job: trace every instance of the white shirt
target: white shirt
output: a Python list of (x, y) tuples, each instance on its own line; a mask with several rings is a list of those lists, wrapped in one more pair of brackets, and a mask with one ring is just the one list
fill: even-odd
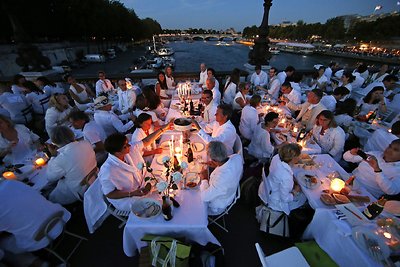
[(129, 109), (131, 109), (135, 106), (136, 100), (136, 95), (134, 91), (135, 90), (128, 89), (124, 91), (123, 92), (120, 88), (118, 91), (118, 103), (119, 111), (123, 114), (128, 113)]
[(53, 86), (47, 85), (43, 87), (43, 91), (47, 94), (49, 95), (53, 95), (57, 93), (61, 94), (65, 94), (65, 92), (64, 88), (63, 88), (56, 84), (56, 86)]
[(215, 116), (217, 109), (217, 104), (214, 103), (214, 101), (212, 101), (206, 106), (205, 106), (203, 114), (203, 121), (206, 123), (211, 123), (215, 121), (216, 120)]
[(31, 104), (33, 109), (34, 113), (42, 115), (44, 115), (49, 106), (49, 100), (51, 96), (45, 93), (41, 94), (35, 92), (31, 92), (26, 95), (26, 98), (29, 104)]
[(83, 132), (84, 140), (88, 141), (90, 144), (94, 145), (99, 142), (103, 142), (104, 144), (106, 137), (107, 137), (105, 132), (104, 131), (101, 126), (99, 126), (96, 122), (92, 120), (85, 124), (82, 131)]
[(250, 82), (256, 86), (262, 86), (262, 87), (267, 85), (268, 83), (268, 75), (262, 69), (258, 75), (256, 72), (253, 73), (251, 77)]
[(337, 102), (334, 96), (332, 95), (324, 95), (321, 100), (321, 103), (329, 110), (333, 112), (336, 110), (336, 106)]
[[(131, 143), (133, 144), (141, 141), (148, 136), (142, 128), (136, 128), (132, 135), (130, 142)], [(143, 151), (149, 151), (155, 149), (156, 149), (156, 145), (154, 141), (153, 143), (146, 147), (144, 147)], [(154, 131), (153, 127), (151, 127), (150, 131), (149, 129), (149, 134), (153, 133)]]
[(112, 92), (114, 90), (114, 86), (112, 85), (111, 81), (107, 79), (101, 80), (99, 79), (96, 83), (96, 96), (99, 96), (102, 92), (108, 93)]
[(335, 120), (338, 125), (342, 127), (349, 127), (352, 123), (354, 120), (355, 119), (347, 114), (340, 114), (335, 116)]
[(384, 78), (388, 75), (389, 75), (388, 73), (384, 73), (384, 74), (378, 77), (379, 72), (374, 73), (371, 77), (371, 81), (374, 82), (382, 82)]
[[(125, 155), (125, 161), (122, 161), (113, 155), (109, 154), (107, 159), (102, 166), (98, 175), (98, 178), (100, 181), (103, 194), (106, 195), (116, 190), (123, 191), (129, 191), (131, 192), (140, 188), (143, 182), (142, 172), (136, 167), (132, 159), (129, 154)], [(132, 202), (139, 197), (124, 197), (126, 198), (114, 199), (108, 198), (111, 204), (115, 207), (120, 210), (130, 210)]]
[(69, 114), (72, 110), (73, 109), (69, 106), (67, 109), (62, 112), (58, 111), (55, 107), (51, 107), (47, 109), (45, 117), (45, 125), (46, 131), (51, 139), (53, 129), (54, 128), (61, 125), (67, 125), (68, 123), (66, 119)]
[[(11, 252), (17, 254), (41, 249), (45, 247), (49, 244), (49, 240), (45, 238), (35, 242), (34, 238), (37, 232), (50, 218), (54, 214), (58, 212), (62, 212), (62, 221), (66, 222), (70, 219), (71, 215), (68, 211), (58, 204), (53, 203), (47, 200), (37, 191), (21, 182), (13, 180), (4, 180), (0, 182), (0, 201), (1, 205), (0, 214), (0, 232), (6, 232), (11, 234), (3, 236), (0, 240), (0, 248)], [(61, 224), (57, 224), (50, 232), (50, 236), (55, 238), (62, 232), (62, 228)]]
[(294, 197), (292, 193), (294, 182), (293, 172), (291, 168), (288, 164), (281, 160), (278, 154), (273, 157), (270, 165), (268, 177), (264, 178), (259, 187), (259, 196), (267, 206), (276, 211), (282, 211), (289, 215), (290, 211), (301, 206), (305, 203), (306, 198)]
[(85, 187), (80, 184), (83, 178), (91, 172), (97, 165), (95, 154), (91, 145), (91, 144), (86, 141), (79, 141), (81, 142), (74, 141), (58, 149), (58, 155), (50, 158), (46, 171), (47, 178), (49, 182), (57, 182), (57, 187), (49, 194), (49, 200), (63, 205), (72, 203), (80, 199), (83, 195)]
[(236, 93), (237, 85), (235, 83), (227, 81), (227, 83), (229, 83), (229, 84), (226, 88), (226, 85), (225, 84), (226, 89), (225, 90), (223, 94), (223, 102), (226, 104), (232, 105), (232, 103), (235, 97)]
[(98, 125), (102, 127), (105, 132), (107, 136), (109, 136), (114, 133), (118, 132), (120, 133), (124, 133), (130, 129), (134, 126), (134, 122), (130, 121), (125, 124), (123, 124), (116, 114), (115, 115), (112, 111), (96, 110), (94, 114), (94, 119)]
[(287, 77), (287, 75), (285, 71), (281, 71), (283, 72), (279, 72), (277, 75), (277, 77), (280, 82), (280, 84), (283, 84), (285, 81)]
[(264, 160), (270, 158), (273, 154), (274, 150), (274, 146), (271, 143), (270, 134), (267, 130), (262, 127), (264, 124), (262, 123), (258, 124), (254, 132), (253, 137), (248, 147), (248, 150), (249, 154), (259, 159)]
[[(78, 85), (83, 89), (79, 94), (76, 89), (72, 84), (69, 89), (69, 90), (73, 92), (79, 99), (81, 101), (85, 101), (89, 100), (89, 97), (87, 93), (86, 88), (83, 84), (79, 84), (78, 82)], [(89, 105), (88, 104), (90, 103), (82, 104), (81, 104), (75, 100), (74, 101), (75, 105), (77, 106), (79, 110), (85, 111), (87, 109)]]
[(341, 159), (344, 148), (345, 138), (345, 133), (341, 127), (332, 128), (328, 128), (323, 135), (320, 134), (322, 127), (315, 125), (313, 128), (313, 136), (315, 140), (321, 148), (323, 154), (328, 153), (337, 161)]
[(175, 89), (175, 86), (173, 86), (174, 80), (173, 76), (169, 77), (166, 75), (165, 74), (166, 80), (166, 82), (168, 89)]
[(232, 103), (232, 107), (234, 111), (237, 110), (235, 111), (240, 110), (242, 110), (242, 108), (236, 101), (237, 99), (242, 98), (244, 102), (246, 101), (244, 96), (243, 96), (242, 92), (238, 91), (240, 92), (237, 92), (235, 97)]
[(368, 139), (366, 145), (365, 143), (364, 149), (367, 151), (379, 151), (383, 152), (391, 143), (393, 141), (399, 138), (386, 130), (382, 129), (377, 129)]
[(205, 71), (201, 71), (199, 77), (199, 84), (205, 85), (206, 84), (207, 76), (207, 68)]
[(32, 116), (31, 112), (28, 111), (29, 107), (29, 105), (24, 95), (20, 94), (15, 94), (7, 92), (4, 92), (4, 93), (0, 95), (0, 106), (8, 111), (10, 115), (11, 120), (16, 123), (19, 123), (24, 124), (31, 121), (32, 120)]
[[(17, 132), (18, 142), (15, 146), (12, 146), (11, 152), (5, 156), (3, 160), (5, 163), (12, 164), (24, 163), (26, 157), (32, 156), (36, 152), (36, 148), (32, 145), (39, 140), (39, 136), (38, 136), (32, 132), (25, 126), (17, 123), (14, 127)], [(0, 134), (0, 151), (4, 151), (11, 145), (10, 141), (5, 138)]]
[(219, 141), (225, 144), (228, 154), (229, 155), (233, 154), (233, 149), (234, 143), (236, 139), (236, 130), (232, 123), (229, 120), (222, 125), (221, 125), (216, 121), (206, 126), (207, 129), (211, 129), (211, 137), (205, 130), (201, 129), (198, 133), (198, 134), (207, 144), (211, 141)]
[(254, 132), (256, 128), (259, 121), (259, 117), (258, 114), (257, 109), (249, 105), (246, 105), (243, 109), (241, 115), (239, 127), (239, 130), (243, 137), (249, 140), (252, 140)]
[(313, 89), (316, 88), (320, 88), (319, 86), (320, 84), (321, 88), (325, 87), (323, 86), (327, 84), (328, 80), (326, 76), (324, 75), (321, 76), (321, 77), (317, 79), (317, 83), (314, 85)]
[(216, 105), (219, 105), (221, 100), (221, 94), (219, 90), (219, 85), (218, 87), (216, 83), (213, 89), (212, 87), (212, 90), (211, 90), (213, 94), (213, 100)]
[(293, 88), (289, 94), (284, 94), (284, 96), (288, 98), (290, 102), (291, 102), (296, 105), (299, 105), (301, 102), (301, 92), (296, 90)]
[(141, 113), (145, 113), (151, 115), (152, 119), (152, 123), (159, 122), (160, 126), (162, 123), (163, 122), (159, 119), (158, 118), (155, 112), (153, 111), (148, 110), (144, 111), (137, 108), (136, 109), (136, 110), (132, 112), (134, 116), (138, 117)]
[(300, 110), (300, 112), (297, 117), (296, 119), (297, 121), (301, 120), (301, 123), (305, 126), (307, 131), (312, 129), (315, 123), (317, 115), (322, 111), (327, 109), (325, 107), (320, 101), (318, 104), (312, 105), (308, 101), (304, 103), (299, 105), (295, 105), (289, 102), (286, 106), (292, 110)]
[(325, 70), (324, 74), (327, 78), (328, 84), (330, 80), (333, 72), (331, 68), (329, 67), (328, 66)]
[(353, 155), (348, 151), (344, 153), (343, 158), (344, 160), (355, 163), (359, 163), (359, 166), (352, 172), (356, 177), (355, 182), (359, 183), (367, 189), (374, 197), (378, 198), (384, 194), (395, 195), (400, 193), (400, 161), (388, 163), (384, 161), (383, 156), (383, 152), (375, 151), (366, 152), (367, 154), (372, 155), (376, 157), (380, 168), (383, 171), (376, 173), (371, 166), (358, 155)]
[(362, 107), (360, 109), (359, 115), (365, 115), (369, 113), (371, 111), (375, 111), (373, 110), (379, 109), (379, 101), (377, 104), (373, 104), (365, 103), (363, 99), (359, 99), (361, 100), (357, 103), (357, 107), (358, 106)]
[(270, 81), (268, 85), (268, 94), (269, 94), (275, 99), (277, 99), (279, 95), (281, 84), (281, 83), (277, 77), (275, 75)]
[(243, 172), (243, 166), (242, 159), (240, 155), (235, 154), (230, 156), (228, 161), (221, 166), (215, 168), (213, 172), (211, 173), (209, 181), (205, 180), (201, 181), (200, 189), (201, 195), (202, 200), (208, 204), (208, 213), (212, 215), (217, 215), (222, 213), (229, 204), (231, 204), (235, 197), (236, 191)]

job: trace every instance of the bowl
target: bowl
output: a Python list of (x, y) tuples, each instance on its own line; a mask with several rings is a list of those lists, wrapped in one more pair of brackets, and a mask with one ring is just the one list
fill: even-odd
[(174, 129), (178, 131), (187, 131), (191, 129), (192, 127), (192, 123), (190, 119), (184, 118), (178, 118), (174, 120)]

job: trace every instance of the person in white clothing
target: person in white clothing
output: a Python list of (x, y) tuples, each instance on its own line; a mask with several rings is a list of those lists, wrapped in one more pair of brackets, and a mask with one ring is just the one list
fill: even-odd
[(84, 111), (91, 107), (93, 105), (92, 100), (94, 96), (93, 92), (84, 85), (80, 83), (77, 83), (76, 79), (75, 79), (72, 75), (68, 74), (64, 76), (65, 81), (70, 85), (69, 89), (69, 93), (71, 97), (74, 101), (78, 109)]
[(49, 106), (49, 100), (51, 96), (51, 95), (44, 92), (37, 85), (31, 81), (25, 81), (24, 85), (26, 89), (26, 99), (31, 106), (32, 104), (33, 111), (36, 116), (34, 121), (36, 121), (44, 118), (45, 113)]
[(127, 88), (127, 84), (125, 79), (120, 79), (118, 82), (118, 86), (119, 86), (117, 91), (118, 97), (118, 111), (122, 114), (128, 114), (133, 111), (136, 101), (136, 95), (134, 91), (135, 90), (129, 89)]
[(234, 143), (236, 139), (236, 130), (233, 124), (231, 123), (230, 118), (233, 112), (231, 106), (224, 104), (220, 104), (217, 109), (216, 116), (216, 121), (212, 123), (205, 126), (205, 129), (209, 131), (211, 135), (207, 133), (204, 129), (202, 129), (197, 121), (193, 120), (192, 121), (197, 129), (199, 130), (198, 135), (207, 143), (214, 141), (219, 141), (225, 144), (229, 155), (233, 154), (233, 149)]
[(68, 116), (72, 109), (69, 103), (68, 99), (66, 95), (57, 95), (57, 94), (50, 97), (49, 103), (50, 107), (47, 109), (45, 117), (45, 125), (46, 131), (49, 136), (53, 135), (52, 134), (53, 129), (57, 126), (63, 125), (67, 125), (68, 121)]
[(63, 87), (58, 84), (51, 81), (46, 77), (45, 76), (41, 76), (37, 78), (35, 83), (36, 83), (38, 87), (42, 89), (47, 95), (53, 95), (57, 93), (60, 94), (65, 94), (65, 91)]
[(378, 72), (374, 73), (368, 81), (369, 83), (378, 82), (382, 82), (384, 78), (388, 75), (387, 70), (388, 72), (388, 66), (387, 64), (383, 64), (380, 68)]
[(95, 154), (90, 143), (86, 141), (77, 142), (71, 129), (65, 126), (59, 126), (54, 128), (51, 137), (52, 143), (55, 145), (48, 145), (51, 156), (46, 169), (46, 175), (49, 182), (56, 183), (56, 187), (51, 192), (49, 196), (50, 201), (64, 205), (83, 199), (83, 194), (87, 186), (82, 182), (87, 175), (97, 168), (97, 164)]
[(384, 96), (384, 88), (380, 86), (376, 86), (363, 98), (358, 102), (359, 116), (366, 116), (369, 112), (378, 111), (382, 114), (386, 112), (387, 110), (386, 104), (386, 100)]
[(325, 71), (325, 67), (320, 65), (317, 71), (315, 79), (314, 78), (311, 87), (313, 89), (318, 88), (316, 89), (320, 89), (323, 91), (327, 90), (326, 89), (327, 84), (328, 80), (326, 76), (324, 75)]
[(203, 122), (207, 124), (211, 123), (215, 121), (215, 115), (217, 110), (217, 106), (218, 106), (213, 100), (213, 94), (211, 90), (204, 90), (201, 97), (201, 101), (203, 105), (202, 115), (203, 121)]
[(301, 147), (297, 144), (285, 144), (279, 149), (278, 154), (273, 157), (269, 169), (269, 175), (260, 183), (258, 194), (262, 201), (270, 208), (276, 211), (281, 211), (288, 215), (292, 212), (291, 211), (300, 207), (305, 204), (306, 198), (302, 192), (300, 186), (294, 181), (293, 172), (291, 167), (298, 162), (301, 151)]
[(219, 83), (216, 77), (215, 76), (216, 73), (214, 69), (212, 68), (208, 68), (207, 71), (207, 79), (212, 78), (216, 79), (215, 80), (215, 86), (219, 91)]
[(332, 86), (333, 90), (334, 89), (338, 87), (343, 86), (347, 88), (351, 93), (352, 89), (352, 82), (354, 81), (355, 77), (351, 72), (347, 71), (343, 71), (342, 73), (343, 73), (338, 84), (333, 83)]
[(225, 104), (229, 104), (232, 105), (232, 103), (236, 94), (237, 89), (240, 81), (240, 70), (236, 68), (235, 68), (227, 79), (224, 87), (223, 94), (223, 101)]
[[(35, 238), (38, 232), (55, 214), (59, 214), (64, 224), (70, 219), (71, 214), (59, 204), (52, 203), (43, 197), (40, 192), (29, 186), (19, 181), (2, 179), (0, 182), (0, 201), (1, 205), (0, 214), (0, 233), (2, 233), (0, 240), (0, 248), (12, 254), (18, 254), (26, 252), (35, 251), (46, 247), (49, 243), (49, 238), (44, 238), (37, 240)], [(61, 234), (63, 229), (61, 223), (57, 223), (50, 231), (49, 236), (56, 237)]]
[(176, 88), (176, 84), (172, 73), (172, 68), (171, 66), (167, 66), (165, 69), (165, 73), (167, 86), (169, 90), (172, 90)]
[[(133, 202), (140, 197), (145, 195), (149, 192), (149, 188), (144, 187), (143, 175), (136, 165), (133, 161), (129, 153), (131, 148), (129, 141), (122, 133), (115, 133), (108, 137), (105, 142), (105, 147), (109, 154), (107, 159), (100, 169), (98, 176), (103, 193), (114, 207), (120, 210), (124, 210), (129, 211)], [(135, 144), (134, 149), (142, 149), (143, 143)]]
[(271, 67), (269, 71), (269, 81), (266, 90), (265, 90), (272, 98), (277, 99), (279, 95), (279, 91), (280, 89), (281, 83), (277, 76), (277, 70), (275, 67)]
[(354, 121), (354, 113), (356, 108), (356, 104), (357, 104), (355, 100), (351, 98), (348, 98), (342, 102), (337, 106), (335, 114), (335, 120), (337, 124), (341, 127), (347, 132), (347, 130), (351, 125)]
[(250, 84), (241, 82), (240, 84), (239, 82), (239, 91), (237, 92), (235, 97), (232, 103), (232, 107), (235, 112), (240, 111), (249, 103), (248, 98), (247, 100), (246, 96), (249, 92), (250, 88)]
[(330, 110), (325, 110), (318, 114), (316, 119), (316, 123), (314, 126), (312, 131), (314, 140), (316, 141), (321, 148), (322, 153), (326, 153), (330, 155), (338, 162), (340, 161), (344, 149), (345, 139), (345, 133), (342, 128), (337, 125), (334, 119), (334, 115)]
[(393, 195), (400, 194), (400, 139), (395, 139), (383, 152), (375, 151), (366, 152), (368, 157), (365, 159), (358, 155), (359, 148), (352, 149), (344, 153), (343, 159), (349, 162), (359, 163), (358, 167), (352, 172), (355, 176), (355, 183), (358, 183), (365, 187), (374, 197), (379, 198), (382, 194)]
[(9, 164), (13, 164), (24, 163), (27, 157), (31, 157), (35, 154), (40, 143), (39, 137), (23, 125), (19, 124), (15, 125), (9, 118), (0, 115), (0, 157), (4, 163)]
[(205, 85), (207, 78), (207, 69), (205, 63), (201, 63), (200, 66), (200, 72), (198, 85), (201, 87), (204, 85)]
[(112, 112), (112, 106), (107, 97), (103, 96), (95, 98), (94, 105), (96, 109), (94, 115), (94, 119), (98, 125), (102, 127), (105, 132), (107, 136), (117, 132), (124, 133), (131, 129), (134, 125), (133, 120), (132, 122), (133, 117), (125, 124), (120, 120), (116, 114)]
[(24, 85), (23, 85), (26, 81), (26, 77), (20, 74), (15, 74), (17, 75), (14, 75), (12, 83), (11, 90), (14, 94), (24, 94), (26, 93), (26, 89)]
[(286, 103), (290, 103), (289, 102), (295, 105), (297, 105), (301, 104), (301, 93), (298, 91), (293, 89), (290, 82), (284, 82), (281, 87), (281, 91), (283, 95), (283, 99), (280, 104), (282, 105), (286, 105)]
[(211, 90), (213, 94), (213, 101), (218, 105), (220, 104), (221, 98), (221, 94), (218, 87), (217, 87), (216, 83), (216, 79), (213, 77), (209, 78), (207, 78), (206, 83), (206, 89)]
[(266, 72), (265, 72), (261, 69), (261, 65), (257, 64), (255, 67), (255, 71), (251, 76), (250, 81), (252, 85), (257, 86), (263, 87), (267, 85), (268, 83), (268, 76)]
[(241, 115), (239, 127), (239, 130), (242, 136), (248, 140), (252, 140), (254, 133), (259, 122), (259, 118), (263, 115), (265, 114), (260, 113), (259, 115), (256, 108), (260, 106), (261, 100), (261, 96), (259, 95), (253, 95), (250, 100), (250, 103), (243, 108)]
[(398, 121), (393, 124), (391, 128), (391, 132), (385, 129), (378, 129), (373, 133), (371, 137), (368, 138), (367, 142), (363, 148), (367, 151), (381, 151), (383, 152), (390, 144), (393, 141), (400, 138), (400, 121)]
[(96, 83), (96, 94), (97, 98), (100, 94), (104, 93), (109, 94), (113, 94), (114, 92), (114, 87), (109, 79), (106, 79), (106, 76), (104, 71), (99, 71), (98, 74), (99, 79)]
[(334, 90), (332, 94), (333, 95), (324, 95), (321, 100), (321, 103), (329, 110), (333, 112), (336, 110), (336, 106), (338, 102), (346, 97), (350, 92), (346, 87), (342, 86), (335, 88)]
[(274, 112), (270, 112), (265, 115), (263, 123), (259, 124), (255, 130), (253, 137), (248, 147), (248, 151), (250, 155), (254, 156), (256, 158), (261, 162), (265, 162), (272, 157), (275, 148), (271, 141), (271, 133), (276, 126), (278, 125), (279, 121), (279, 114)]
[(104, 147), (104, 143), (107, 136), (102, 127), (97, 124), (94, 120), (90, 120), (89, 116), (81, 110), (76, 110), (71, 112), (69, 116), (69, 120), (72, 126), (76, 129), (82, 131), (84, 140), (88, 141), (91, 144), (96, 155), (96, 160), (99, 166), (106, 160), (107, 154)]
[(208, 215), (216, 215), (221, 214), (234, 199), (243, 171), (243, 163), (240, 155), (234, 154), (228, 157), (226, 147), (222, 142), (216, 141), (212, 141), (207, 146), (207, 154), (209, 159), (208, 166), (214, 169), (209, 176), (207, 168), (200, 173), (201, 181), (200, 189), (202, 201), (206, 203), (208, 207)]
[(277, 74), (277, 76), (278, 80), (279, 78), (280, 84), (282, 84), (286, 81), (287, 77), (291, 77), (294, 73), (295, 72), (295, 68), (292, 66), (287, 66), (284, 71), (281, 72)]
[(0, 107), (8, 111), (10, 115), (11, 120), (15, 123), (22, 124), (29, 124), (32, 120), (32, 108), (29, 104), (26, 98), (23, 94), (16, 94), (12, 93), (10, 88), (4, 85), (0, 85)]
[(131, 113), (135, 116), (138, 117), (140, 114), (145, 113), (149, 114), (152, 118), (152, 122), (154, 126), (154, 127), (159, 128), (163, 123), (157, 116), (157, 115), (154, 111), (150, 111), (147, 107), (147, 103), (146, 99), (143, 94), (139, 94), (136, 99), (136, 109)]

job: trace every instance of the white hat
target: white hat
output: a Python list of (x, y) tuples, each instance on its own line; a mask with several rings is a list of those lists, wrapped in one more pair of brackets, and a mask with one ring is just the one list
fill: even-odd
[(94, 106), (96, 109), (99, 108), (106, 106), (110, 104), (111, 106), (111, 104), (106, 96), (101, 96), (97, 97), (94, 101)]

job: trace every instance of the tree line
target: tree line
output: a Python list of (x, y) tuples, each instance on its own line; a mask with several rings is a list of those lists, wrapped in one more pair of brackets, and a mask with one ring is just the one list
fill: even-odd
[(14, 40), (14, 35), (13, 24), (18, 27), (19, 33), (29, 37), (31, 41), (62, 41), (66, 40), (71, 41), (98, 40), (124, 41), (139, 40), (151, 38), (152, 35), (161, 33), (162, 29), (158, 22), (150, 18), (140, 19), (133, 9), (126, 8), (122, 3), (112, 0), (39, 0), (35, 1), (17, 0), (2, 0), (0, 6), (0, 24), (2, 29), (0, 32), (0, 40), (4, 42), (9, 42)]
[[(338, 17), (327, 20), (325, 24), (317, 23), (312, 23), (308, 24), (301, 20), (296, 23), (296, 25), (284, 26), (269, 26), (269, 37), (280, 39), (288, 39), (302, 41), (310, 40), (313, 35), (321, 36), (322, 39), (333, 42), (354, 40), (355, 39), (359, 41), (371, 41), (386, 40), (400, 36), (400, 16), (399, 14), (377, 19), (376, 21), (354, 21), (348, 29), (345, 28), (343, 18)], [(258, 33), (258, 27), (254, 25), (243, 29), (243, 38), (254, 38)]]

